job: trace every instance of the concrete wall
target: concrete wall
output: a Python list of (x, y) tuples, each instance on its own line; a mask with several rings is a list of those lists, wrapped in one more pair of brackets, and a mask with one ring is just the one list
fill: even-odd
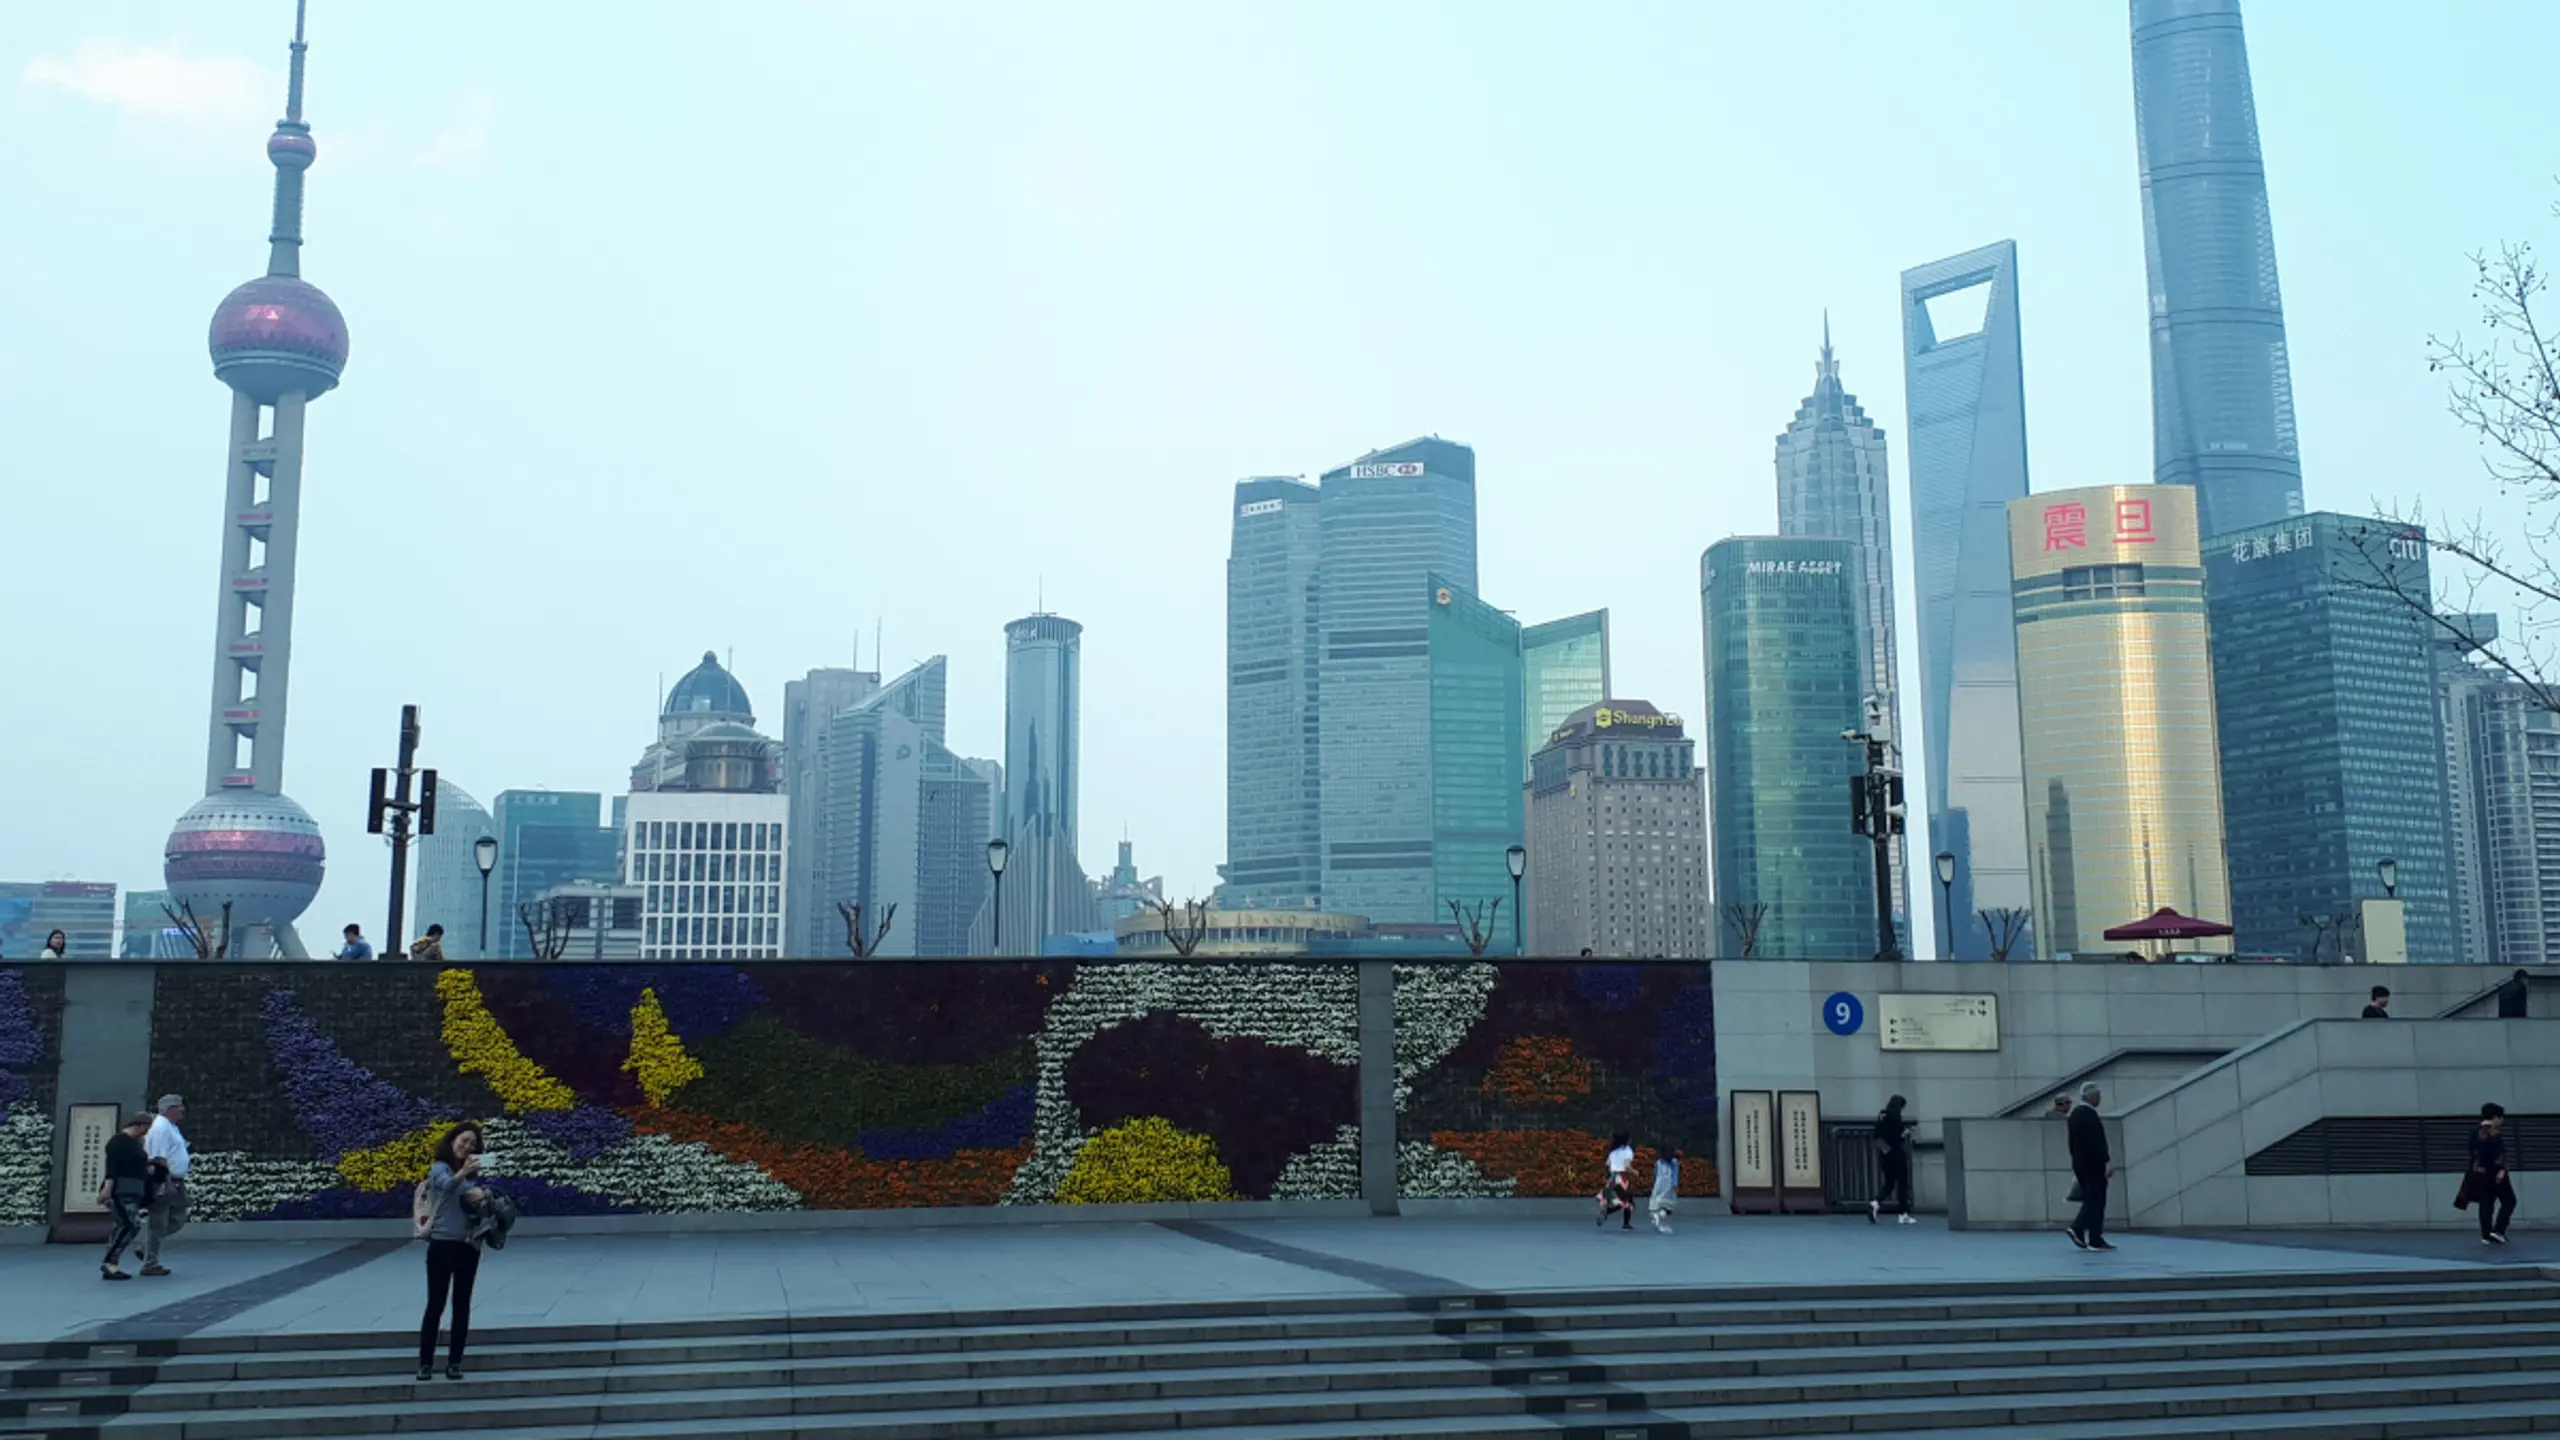
[[(2135, 1227), (2210, 1228), (2470, 1226), (2473, 1218), (2450, 1207), (2460, 1173), (2251, 1177), (2246, 1158), (2323, 1117), (2462, 1117), (2493, 1099), (2517, 1113), (2560, 1113), (2560, 1019), (2383, 1021), (2307, 1020), (2270, 1035), (2124, 1111), (2111, 1125), (2120, 1177), (2111, 1207)], [(1968, 1228), (2022, 1228), (2056, 1223), (2068, 1169), (2059, 1126), (2049, 1121), (1971, 1119), (1952, 1122), (1948, 1153), (1951, 1222)]]
[[(2364, 966), (2053, 964), (1904, 964), (1726, 961), (1714, 967), (1720, 1112), (1733, 1089), (1807, 1089), (1821, 1092), (1826, 1119), (1866, 1119), (1894, 1092), (1907, 1097), (1921, 1130), (1915, 1189), (1923, 1209), (1946, 1204), (1942, 1122), (1951, 1117), (1987, 1117), (2113, 1055), (2139, 1050), (2232, 1050), (2304, 1019), (2356, 1016), (2377, 982), (2393, 989), (2395, 1014), (2430, 1017), (2495, 985), (2512, 971), (2488, 966)], [(1889, 992), (1989, 994), (2000, 1001), (2001, 1049), (1983, 1053), (1884, 1052), (1877, 1027), (1877, 996)], [(1863, 1028), (1844, 1038), (1825, 1028), (1820, 1007), (1835, 991), (1855, 995), (1866, 1012)], [(2161, 1089), (2156, 1068), (2127, 1063), (2127, 1094), (2109, 1093), (2110, 1110)]]

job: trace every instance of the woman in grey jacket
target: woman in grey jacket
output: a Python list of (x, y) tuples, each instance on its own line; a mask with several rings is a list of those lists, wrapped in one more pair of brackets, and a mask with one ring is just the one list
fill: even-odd
[(471, 1222), (469, 1206), (478, 1203), (486, 1191), (470, 1183), (478, 1177), (482, 1133), (476, 1125), (465, 1121), (449, 1130), (437, 1143), (434, 1164), (422, 1185), (429, 1197), (426, 1268), (427, 1298), (420, 1332), (418, 1380), (431, 1380), (436, 1339), (450, 1294), (452, 1314), (446, 1378), (463, 1379), (462, 1363), (467, 1343), (471, 1298), (480, 1256), (479, 1246), (468, 1238)]

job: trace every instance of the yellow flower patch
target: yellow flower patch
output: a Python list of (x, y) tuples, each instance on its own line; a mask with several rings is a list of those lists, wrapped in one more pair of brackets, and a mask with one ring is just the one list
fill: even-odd
[(481, 1074), (510, 1112), (570, 1109), (577, 1103), (575, 1093), (519, 1051), (488, 1007), (471, 971), (449, 968), (440, 973), (435, 986), (443, 1007), (442, 1040), (461, 1071)]
[(1183, 1131), (1164, 1118), (1151, 1116), (1131, 1120), (1086, 1140), (1056, 1196), (1059, 1203), (1082, 1204), (1234, 1200), (1231, 1175), (1208, 1137)]
[(635, 1075), (651, 1107), (663, 1106), (677, 1090), (706, 1074), (701, 1064), (686, 1052), (680, 1038), (670, 1030), (661, 1004), (652, 987), (644, 987), (631, 1013), (631, 1052), (621, 1068)]
[(422, 1180), (433, 1164), (436, 1143), (448, 1122), (440, 1122), (373, 1147), (344, 1153), (335, 1164), (340, 1177), (351, 1188), (378, 1192)]

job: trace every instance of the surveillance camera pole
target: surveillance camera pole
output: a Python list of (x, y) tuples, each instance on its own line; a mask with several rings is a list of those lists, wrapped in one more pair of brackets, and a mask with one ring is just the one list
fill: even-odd
[[(391, 769), (372, 770), (367, 832), (389, 835), (392, 851), (388, 924), (382, 943), (390, 947), (400, 947), (406, 898), (408, 849), (414, 832), (418, 837), (431, 836), (435, 831), (437, 775), (434, 769), (420, 769), (414, 764), (421, 731), (417, 705), (402, 706), (397, 765)], [(416, 799), (412, 799), (412, 781), (419, 785)]]
[(1853, 778), (1853, 831), (1871, 837), (1874, 856), (1878, 935), (1877, 962), (1899, 962), (1903, 959), (1892, 915), (1891, 850), (1894, 838), (1904, 832), (1903, 776), (1892, 767), (1887, 742), (1871, 731), (1845, 731), (1842, 739), (1865, 746), (1864, 772)]

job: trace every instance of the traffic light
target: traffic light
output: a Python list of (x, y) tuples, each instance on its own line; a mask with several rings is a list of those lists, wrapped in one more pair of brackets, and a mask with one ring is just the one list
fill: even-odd
[(385, 768), (377, 767), (371, 770), (370, 789), (366, 826), (367, 834), (384, 834), (387, 803), (387, 793), (389, 774)]
[(433, 769), (425, 769), (420, 772), (420, 791), (417, 806), (417, 832), (421, 837), (435, 834), (437, 790), (437, 772)]

